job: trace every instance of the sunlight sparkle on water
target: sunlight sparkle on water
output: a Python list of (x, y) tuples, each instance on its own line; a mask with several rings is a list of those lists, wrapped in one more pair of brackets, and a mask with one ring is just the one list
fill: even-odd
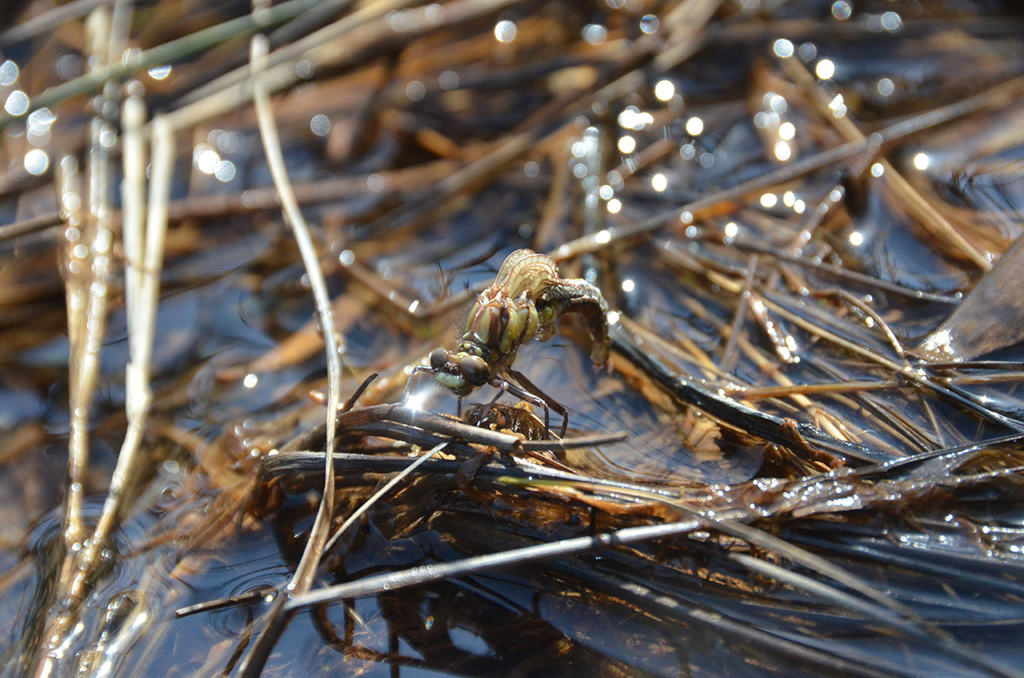
[(841, 117), (845, 115), (847, 111), (847, 107), (845, 106), (844, 99), (842, 94), (836, 94), (834, 98), (829, 103), (829, 107), (833, 112), (836, 117)]
[(201, 143), (194, 148), (193, 155), (193, 164), (199, 171), (205, 174), (214, 174), (221, 159), (218, 153), (205, 143)]
[(852, 15), (852, 8), (849, 2), (845, 0), (838, 0), (833, 3), (831, 10), (832, 15), (837, 19), (841, 21), (849, 19)]
[(236, 167), (231, 161), (225, 160), (220, 160), (217, 164), (213, 174), (220, 181), (226, 183), (231, 181), (236, 176)]
[(7, 97), (4, 107), (5, 111), (11, 115), (16, 116), (23, 115), (28, 109), (30, 104), (28, 96), (20, 90), (14, 90)]
[(773, 48), (774, 53), (781, 58), (787, 58), (792, 56), (795, 50), (793, 43), (787, 39), (779, 39), (775, 41)]
[(172, 73), (172, 65), (159, 65), (148, 69), (147, 73), (153, 80), (164, 80)]
[(416, 79), (407, 84), (405, 91), (408, 98), (412, 101), (421, 101), (425, 96), (426, 92), (426, 88), (424, 84)]
[(30, 135), (43, 135), (49, 132), (52, 125), (56, 120), (56, 116), (47, 108), (44, 107), (35, 111), (28, 116), (27, 123), (27, 128)]
[(641, 31), (647, 34), (652, 34), (656, 32), (660, 26), (660, 22), (657, 16), (652, 14), (648, 14), (641, 17), (640, 24)]
[(584, 41), (593, 45), (598, 45), (604, 43), (607, 37), (607, 30), (604, 26), (597, 24), (589, 24), (584, 27), (582, 34)]
[(826, 80), (831, 79), (835, 73), (835, 65), (830, 59), (823, 59), (818, 62), (815, 68), (815, 73), (819, 79)]
[(19, 74), (19, 69), (16, 63), (7, 59), (0, 66), (0, 86), (8, 86), (17, 81)]
[(37, 148), (27, 152), (24, 158), (24, 168), (30, 174), (38, 176), (44, 174), (49, 165), (49, 157), (44, 150)]
[(451, 91), (457, 89), (459, 85), (459, 77), (457, 73), (451, 70), (446, 70), (440, 74), (438, 79), (440, 87), (445, 91)]
[(788, 109), (788, 104), (785, 98), (780, 95), (773, 93), (769, 93), (764, 99), (765, 105), (774, 112), (780, 114), (785, 113)]
[(619, 113), (617, 120), (620, 126), (627, 129), (640, 130), (654, 122), (653, 116), (648, 112), (642, 112), (635, 106), (629, 106)]
[(331, 129), (331, 121), (325, 114), (318, 114), (313, 116), (310, 122), (310, 129), (315, 134), (322, 137), (327, 135)]
[(902, 25), (902, 19), (900, 15), (893, 11), (886, 11), (880, 18), (881, 27), (887, 31), (897, 31)]
[(494, 32), (495, 38), (500, 42), (508, 43), (515, 39), (517, 32), (517, 28), (514, 22), (507, 20), (501, 20), (495, 25)]
[(426, 390), (421, 390), (410, 394), (405, 401), (405, 405), (408, 409), (415, 410), (422, 410), (427, 399), (428, 395)]

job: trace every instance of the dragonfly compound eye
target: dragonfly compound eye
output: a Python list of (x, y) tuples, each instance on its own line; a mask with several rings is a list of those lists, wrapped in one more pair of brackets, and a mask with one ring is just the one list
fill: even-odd
[(429, 362), (432, 369), (436, 371), (442, 369), (447, 362), (448, 358), (447, 352), (444, 349), (438, 348), (432, 351), (429, 356)]
[(473, 386), (480, 386), (486, 383), (490, 377), (490, 371), (485, 360), (478, 356), (470, 355), (464, 357), (459, 360), (459, 369), (466, 381)]

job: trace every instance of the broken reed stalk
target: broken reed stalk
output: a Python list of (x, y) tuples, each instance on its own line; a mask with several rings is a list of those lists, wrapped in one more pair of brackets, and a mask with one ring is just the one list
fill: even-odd
[[(327, 364), (329, 389), (325, 429), (327, 449), (333, 449), (336, 435), (336, 413), (341, 410), (340, 386), (342, 345), (338, 339), (331, 311), (331, 302), (316, 250), (288, 178), (268, 92), (262, 80), (266, 67), (268, 44), (265, 36), (257, 35), (251, 41), (251, 59), (253, 100), (257, 113), (261, 137), (275, 185), (281, 198), (285, 219), (292, 228), (312, 289), (322, 329)], [(285, 589), (287, 596), (280, 596), (268, 616), (267, 624), (257, 637), (251, 651), (245, 658), (240, 670), (241, 675), (256, 675), (276, 641), (276, 632), (283, 629), (287, 619), (280, 612), (286, 598), (306, 592), (311, 587), (324, 550), (334, 509), (334, 483), (333, 456), (326, 453), (324, 485), (318, 510), (300, 561)]]

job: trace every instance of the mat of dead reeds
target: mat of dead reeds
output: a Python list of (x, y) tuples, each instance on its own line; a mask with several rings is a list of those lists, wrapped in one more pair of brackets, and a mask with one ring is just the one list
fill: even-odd
[[(1024, 585), (1024, 398), (1024, 256), (1024, 17), (1017, 3), (976, 0), (719, 0), (254, 2), (23, 0), (0, 8), (0, 582), (0, 676), (427, 675), (1020, 676)], [(485, 348), (493, 381), (460, 398), (431, 373), (465, 366), (465, 339)], [(551, 257), (551, 265), (498, 273), (509, 253), (527, 248)], [(503, 319), (487, 326), (467, 313), (482, 291)], [(540, 341), (517, 340), (521, 309), (532, 309)]]

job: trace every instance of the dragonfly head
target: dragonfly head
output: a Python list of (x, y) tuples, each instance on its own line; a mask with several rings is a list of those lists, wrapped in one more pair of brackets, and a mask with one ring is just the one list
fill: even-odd
[(475, 388), (485, 384), (491, 379), (491, 371), (486, 361), (480, 356), (462, 351), (452, 352), (439, 348), (430, 353), (430, 364), (437, 381), (460, 397), (468, 394)]

